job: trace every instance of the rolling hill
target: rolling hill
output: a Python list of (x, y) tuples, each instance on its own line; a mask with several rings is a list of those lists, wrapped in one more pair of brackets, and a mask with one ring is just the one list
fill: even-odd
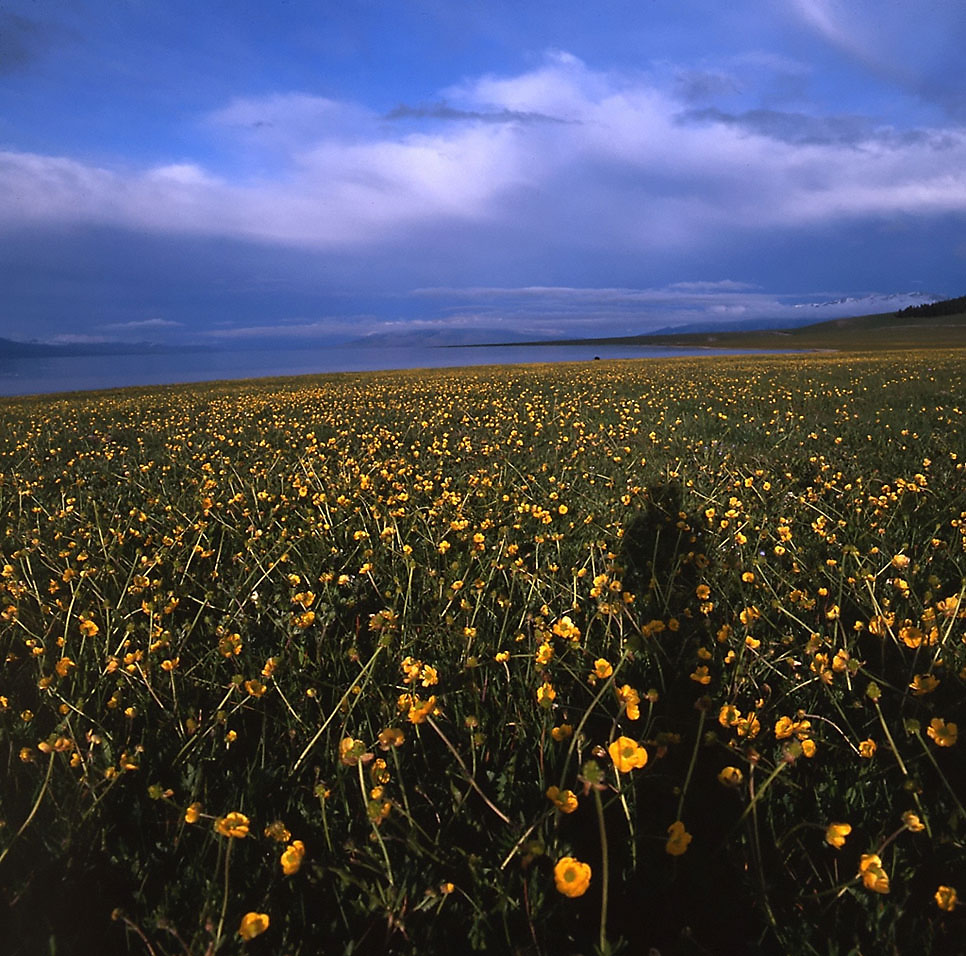
[(899, 311), (833, 319), (789, 328), (647, 334), (617, 337), (572, 339), (512, 344), (604, 344), (725, 349), (802, 349), (880, 351), (885, 349), (966, 347), (966, 296)]

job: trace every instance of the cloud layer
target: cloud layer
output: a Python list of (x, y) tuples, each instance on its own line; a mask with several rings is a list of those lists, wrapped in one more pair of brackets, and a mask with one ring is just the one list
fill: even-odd
[[(671, 84), (652, 74), (596, 70), (566, 52), (551, 52), (533, 69), (514, 75), (481, 75), (446, 90), (432, 107), (402, 104), (382, 115), (361, 105), (297, 93), (235, 99), (202, 120), (213, 147), (205, 161), (190, 156), (148, 167), (94, 165), (77, 159), (8, 150), (0, 152), (0, 227), (94, 225), (168, 234), (199, 235), (328, 250), (405, 241), (415, 233), (502, 227), (526, 241), (579, 228), (576, 244), (615, 243), (643, 252), (656, 247), (703, 248), (714, 234), (831, 224), (846, 220), (966, 213), (966, 130), (952, 121), (934, 128), (899, 128), (875, 117), (765, 108), (732, 111), (695, 102), (734, 87), (727, 73), (680, 76)], [(816, 27), (832, 33), (823, 3), (802, 1)]]

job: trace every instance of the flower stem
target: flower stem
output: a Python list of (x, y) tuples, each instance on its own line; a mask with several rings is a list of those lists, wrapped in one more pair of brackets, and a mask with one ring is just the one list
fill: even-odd
[(36, 814), (47, 791), (51, 775), (56, 753), (52, 750), (49, 756), (48, 765), (45, 777), (35, 802), (29, 814), (8, 845), (0, 855), (0, 864), (9, 852), (13, 844), (28, 827)]
[(224, 871), (224, 888), (222, 905), (217, 928), (214, 946), (212, 951), (216, 953), (220, 946), (228, 903), (229, 887), (229, 868), (231, 851), (234, 840), (228, 837), (225, 856)]
[[(387, 876), (390, 887), (394, 887), (395, 883), (393, 872), (387, 849), (378, 827), (378, 822), (370, 816), (370, 823), (374, 836), (380, 847), (386, 867)], [(363, 770), (363, 765), (360, 760), (357, 764), (360, 787), (363, 803), (363, 807), (366, 808), (368, 816), (368, 797)]]
[(330, 723), (341, 710), (342, 706), (352, 694), (354, 687), (359, 686), (359, 680), (370, 671), (380, 653), (385, 646), (380, 643), (354, 682), (351, 683), (336, 706), (310, 741), (306, 746), (293, 766), (292, 771), (293, 775), (299, 769), (311, 750), (323, 734)]
[(680, 796), (677, 811), (676, 820), (683, 820), (683, 812), (684, 802), (696, 763), (699, 748), (701, 745), (703, 729), (707, 714), (707, 709), (703, 706), (700, 710), (699, 723), (690, 762)]
[(607, 951), (607, 939), (606, 932), (608, 901), (609, 873), (608, 845), (602, 800), (599, 789), (594, 788), (594, 792), (598, 821), (601, 846), (601, 908), (599, 946), (601, 954)]
[(427, 716), (426, 721), (439, 736), (456, 760), (460, 767), (468, 784), (472, 787), (494, 813), (507, 824), (511, 824), (511, 819), (489, 799), (476, 782), (462, 758), (455, 748), (432, 718)]

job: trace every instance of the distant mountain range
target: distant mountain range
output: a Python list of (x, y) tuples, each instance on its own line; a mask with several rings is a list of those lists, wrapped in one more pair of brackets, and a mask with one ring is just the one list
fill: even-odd
[(966, 347), (966, 296), (916, 305), (895, 311), (843, 316), (801, 324), (770, 327), (749, 323), (730, 330), (716, 326), (698, 331), (683, 332), (678, 329), (666, 332), (616, 337), (557, 340), (552, 343), (533, 341), (524, 344), (532, 345), (563, 344), (637, 345), (641, 346), (757, 349), (822, 348), (843, 349), (943, 347)]
[[(746, 319), (727, 322), (696, 322), (685, 325), (664, 326), (642, 334), (603, 338), (595, 337), (540, 339), (502, 329), (485, 329), (463, 326), (412, 329), (404, 328), (371, 333), (345, 343), (341, 347), (416, 348), (504, 345), (554, 344), (580, 342), (657, 344), (678, 337), (711, 337), (760, 332), (777, 334), (827, 325), (841, 327), (841, 322), (871, 316), (931, 317), (966, 312), (966, 297), (944, 299), (923, 291), (880, 295), (854, 296), (795, 305), (792, 317)], [(188, 351), (212, 351), (215, 346), (184, 346), (142, 342), (103, 341), (55, 344), (17, 341), (0, 337), (0, 359), (23, 358), (166, 354)], [(290, 346), (304, 348), (306, 343), (300, 341)], [(275, 347), (285, 347), (276, 340)]]
[(925, 304), (930, 304), (942, 300), (942, 296), (921, 292), (905, 292), (907, 293), (875, 294), (863, 296), (852, 296), (821, 302), (803, 303), (795, 306), (796, 309), (819, 311), (839, 310), (843, 307), (847, 307), (851, 315), (881, 313), (919, 307)]
[(824, 301), (795, 304), (792, 308), (796, 310), (794, 315), (771, 319), (763, 318), (736, 320), (728, 322), (700, 322), (659, 328), (650, 333), (655, 335), (784, 330), (810, 325), (827, 320), (893, 312), (935, 304), (942, 297), (928, 293), (909, 292), (901, 293), (843, 297)]
[[(804, 303), (794, 306), (795, 315), (778, 318), (760, 318), (710, 322), (704, 321), (681, 325), (663, 326), (639, 335), (618, 337), (612, 340), (625, 342), (640, 337), (679, 335), (716, 334), (730, 332), (779, 331), (815, 324), (824, 320), (868, 314), (878, 314), (912, 308), (930, 307), (942, 297), (924, 292), (909, 292), (845, 297), (825, 301)], [(367, 334), (351, 341), (345, 345), (356, 347), (400, 348), (409, 347), (447, 347), (559, 343), (563, 341), (603, 341), (597, 337), (566, 339), (553, 338), (535, 339), (531, 336), (504, 330), (489, 330), (470, 327), (446, 327), (426, 329), (405, 329)]]

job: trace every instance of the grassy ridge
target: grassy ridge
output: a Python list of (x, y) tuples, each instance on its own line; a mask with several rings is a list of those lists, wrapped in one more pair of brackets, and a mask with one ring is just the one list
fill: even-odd
[[(786, 329), (767, 329), (746, 331), (654, 334), (572, 340), (563, 340), (559, 343), (635, 345), (661, 347), (786, 350), (883, 351), (912, 348), (946, 349), (966, 347), (966, 313), (945, 314), (936, 316), (890, 312), (837, 319)], [(514, 344), (549, 344), (544, 342)]]
[(14, 952), (236, 953), (447, 952), (456, 938), (481, 951), (543, 953), (610, 951), (815, 953), (953, 951), (961, 938), (966, 784), (957, 732), (966, 717), (966, 505), (963, 352), (647, 361), (339, 376), (5, 401), (0, 456), (0, 751), (7, 776), (0, 795), (0, 883)]

